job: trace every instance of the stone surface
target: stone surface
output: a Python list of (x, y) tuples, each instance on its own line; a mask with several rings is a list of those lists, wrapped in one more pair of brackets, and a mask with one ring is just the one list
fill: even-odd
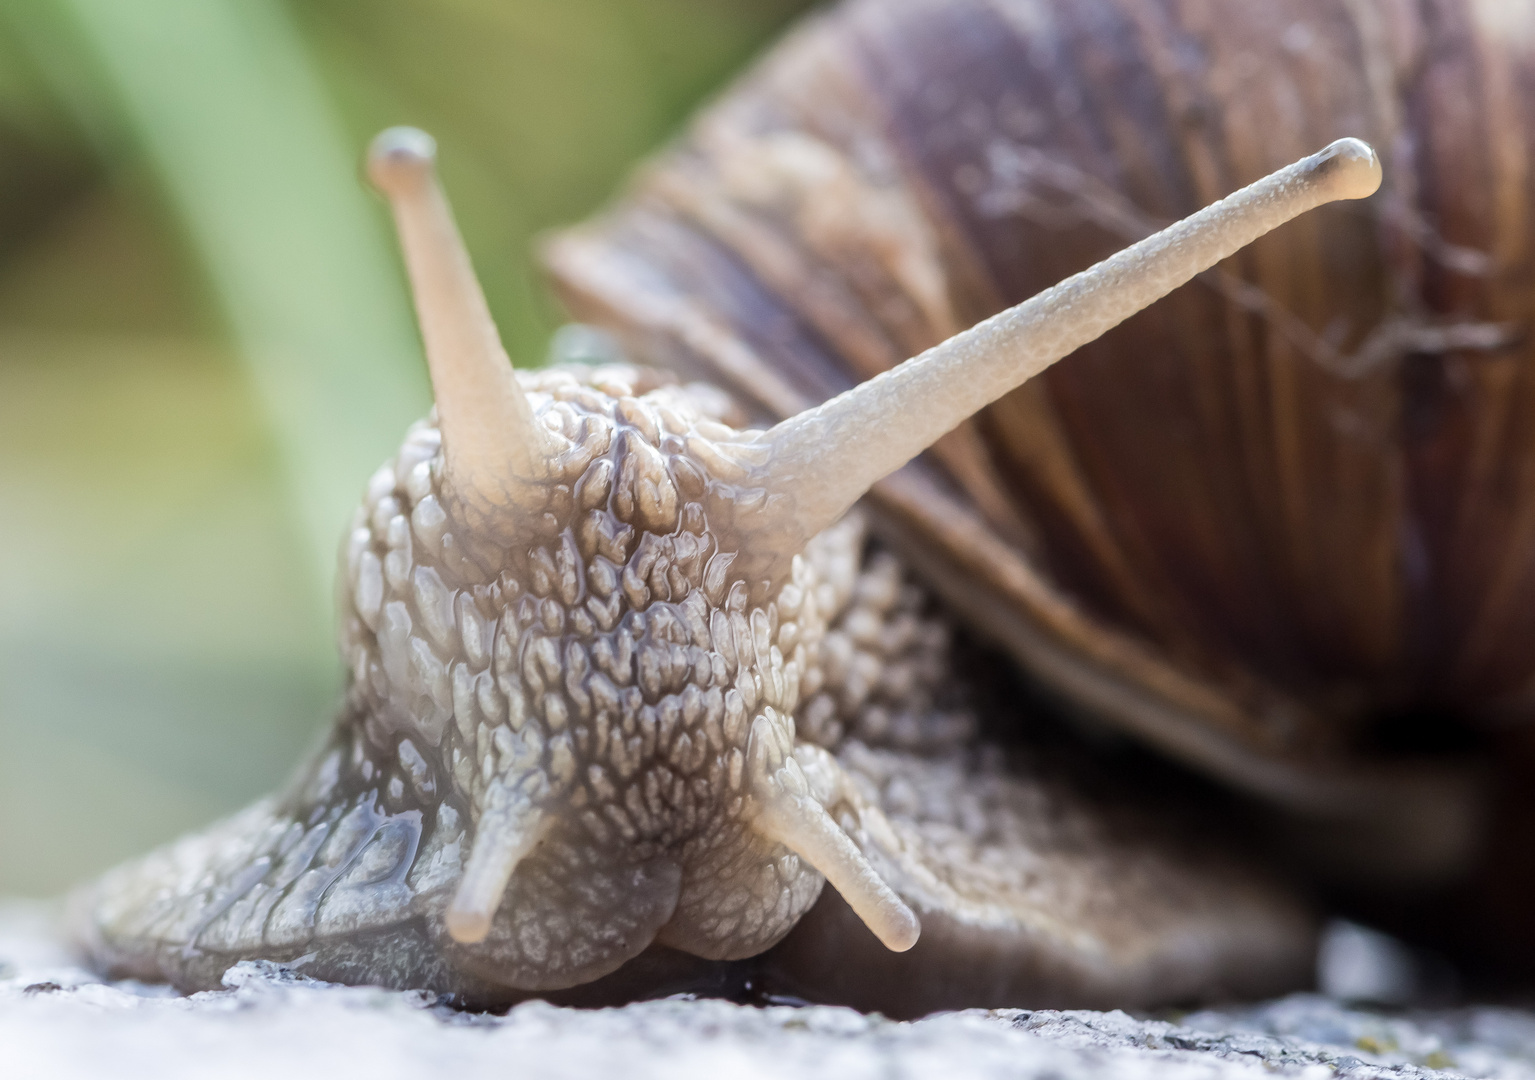
[(716, 1001), (666, 1000), (601, 1011), (576, 1011), (530, 1002), (502, 1017), (459, 1015), (423, 995), (319, 984), (272, 965), (242, 964), (228, 972), (225, 990), (181, 998), (161, 987), (103, 982), (77, 966), (52, 931), (47, 910), (34, 905), (0, 905), (0, 1075), (9, 1080), (244, 1078), (295, 1080), (310, 1078), (504, 1077), (732, 1078), (1026, 1078), (1030, 1080), (1255, 1080), (1276, 1075), (1311, 1080), (1460, 1076), (1535, 1080), (1535, 1014), (1500, 1008), (1464, 1008), (1383, 1015), (1313, 995), (1298, 995), (1261, 1005), (1190, 1013), (1173, 1022), (1109, 1013), (1005, 1010), (952, 1013), (905, 1024), (831, 1007), (747, 1007)]

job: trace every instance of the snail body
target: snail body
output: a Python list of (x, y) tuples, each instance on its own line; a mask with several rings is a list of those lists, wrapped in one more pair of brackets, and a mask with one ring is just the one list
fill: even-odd
[[(1384, 273), (1356, 255), (1376, 226), (1357, 215), (1289, 229), (1256, 248), (1262, 290), (1218, 278), (1227, 351), (1190, 343), (1181, 327), (1213, 301), (1182, 289), (1172, 310), (1113, 326), (1288, 218), (1330, 199), (1367, 196), (1381, 179), (1373, 152), (1348, 139), (1260, 181), (1300, 139), (1311, 149), (1359, 124), (1397, 146), (1386, 100), (1315, 120), (1326, 93), (1289, 102), (1307, 122), (1251, 133), (1240, 162), (1209, 151), (1238, 140), (1197, 127), (1187, 156), (1151, 146), (1157, 126), (1200, 117), (1198, 95), (1131, 96), (1154, 114), (1075, 131), (1081, 101), (1006, 80), (1046, 77), (1055, 63), (1099, 61), (1117, 76), (1151, 62), (1115, 52), (1130, 24), (1177, 90), (1190, 29), (1151, 5), (896, 2), (847, 4), (792, 35), (605, 219), (553, 241), (545, 256), (574, 314), (616, 332), (632, 356), (719, 381), (732, 396), (630, 367), (511, 374), (416, 133), (390, 133), (377, 145), (371, 171), (396, 208), (438, 405), (370, 484), (343, 554), (342, 652), (350, 670), (348, 700), (329, 741), (283, 795), (108, 875), (78, 897), (82, 942), (103, 969), (203, 989), (238, 958), (275, 958), (321, 978), (426, 987), (489, 1005), (536, 993), (593, 1001), (684, 986), (751, 959), (789, 992), (907, 1013), (968, 1004), (1138, 1005), (1296, 986), (1309, 970), (1312, 917), (1283, 883), (1135, 807), (1133, 821), (976, 749), (978, 720), (949, 654), (940, 606), (955, 611), (1085, 708), (1225, 780), (1285, 805), (1377, 824), (1385, 791), (1401, 848), (1432, 861), (1464, 839), (1460, 773), (1360, 767), (1335, 732), (1339, 681), (1246, 648), (1251, 609), (1211, 585), (1216, 616), (1180, 619), (1178, 584), (1245, 581), (1233, 553), (1164, 529), (1165, 545), (1186, 547), (1185, 575), (1140, 573), (1152, 558), (1120, 536), (1166, 495), (1154, 483), (1109, 507), (1081, 430), (1115, 430), (1117, 412), (1168, 396), (1130, 378), (1071, 414), (1060, 400), (1125, 372), (1088, 342), (1134, 332), (1164, 382), (1229, 366), (1237, 383), (1260, 366), (1277, 400), (1304, 358), (1269, 339), (1267, 319), (1315, 325), (1346, 278), (1383, 285), (1363, 306), (1377, 320), (1390, 310)], [(1027, 243), (1035, 190), (1006, 176), (1084, 192), (1090, 222), (1140, 234), (1126, 251), (1025, 301), (1081, 251)], [(1130, 202), (1045, 150), (1052, 139), (1172, 170)], [(1338, 669), (1369, 690), (1390, 681), (1385, 632), (1363, 616), (1341, 628)], [(1412, 340), (1500, 348), (1496, 310)], [(1163, 453), (1189, 434), (1173, 420), (1140, 453), (1210, 469), (1209, 445)], [(1379, 523), (1355, 516), (1336, 524), (1342, 546), (1379, 555)], [(1335, 439), (1321, 455), (1351, 478), (1368, 458)], [(1388, 574), (1376, 564), (1339, 602), (1353, 613)], [(1296, 6), (1295, 25), (1334, 26), (1342, 16), (1322, 3)], [(1258, 181), (1159, 233), (1126, 207), (1172, 218)], [(1313, 248), (1323, 252), (1298, 285), (1281, 273)], [(1325, 392), (1363, 395), (1345, 376), (1326, 376)], [(1355, 312), (1343, 330), (1362, 340), (1372, 322)], [(1117, 433), (1127, 445), (1148, 429), (1144, 416)], [(1084, 345), (1067, 376), (1049, 365)]]
[[(496, 1006), (534, 994), (581, 1004), (750, 981), (786, 992), (913, 1015), (960, 1003), (1050, 1002), (1101, 1005), (1276, 991), (1306, 978), (1313, 930), (1309, 910), (1278, 882), (1227, 852), (1126, 812), (1111, 815), (1048, 775), (1023, 776), (975, 755), (976, 715), (956, 689), (946, 627), (889, 553), (869, 555), (865, 526), (856, 513), (816, 537), (766, 604), (734, 575), (720, 576), (720, 513), (694, 472), (672, 460), (654, 479), (677, 484), (673, 532), (633, 529), (612, 508), (642, 503), (648, 454), (675, 450), (677, 439), (725, 438), (691, 461), (729, 452), (728, 430), (709, 418), (721, 396), (677, 387), (641, 393), (647, 372), (612, 368), (541, 371), (521, 379), (535, 410), (601, 453), (575, 456), (563, 491), (588, 527), (550, 529), (524, 565), (465, 589), (455, 550), (476, 558), (440, 520), (442, 492), (431, 476), (442, 438), (428, 421), (412, 429), (398, 457), (372, 478), (344, 563), (342, 648), (354, 673), (347, 703), (328, 741), (285, 793), (111, 873), (81, 897), (88, 951), (110, 973), (212, 990), (237, 959), (275, 959), (322, 980), (434, 989), (470, 1006)], [(802, 918), (822, 894), (821, 875), (802, 857), (739, 826), (754, 773), (780, 776), (788, 768), (923, 922), (918, 949), (892, 953), (830, 889), (810, 921)], [(448, 920), (479, 833), (525, 830), (533, 800), (564, 807), (503, 885), (493, 925), (480, 941), (456, 941)], [(447, 638), (460, 658), (435, 662)]]

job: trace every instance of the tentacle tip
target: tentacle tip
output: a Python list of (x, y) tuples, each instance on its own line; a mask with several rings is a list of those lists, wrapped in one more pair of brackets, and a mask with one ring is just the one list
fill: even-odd
[(1361, 199), (1373, 194), (1378, 190), (1382, 181), (1382, 167), (1378, 156), (1372, 147), (1360, 139), (1349, 137), (1334, 141), (1311, 158), (1311, 172), (1315, 178), (1328, 184), (1334, 197), (1341, 199)]
[(445, 923), (449, 934), (455, 942), (467, 945), (478, 944), (488, 936), (492, 920), (490, 915), (482, 911), (462, 909), (454, 905), (449, 907), (445, 915)]
[(385, 195), (393, 196), (431, 176), (434, 167), (436, 152), (435, 140), (425, 132), (414, 127), (400, 126), (387, 129), (376, 136), (370, 145), (367, 156), (367, 172), (370, 182)]
[(921, 926), (918, 917), (905, 904), (901, 904), (898, 910), (891, 912), (888, 924), (882, 928), (878, 934), (881, 941), (890, 951), (899, 953), (909, 951), (917, 942), (921, 933)]

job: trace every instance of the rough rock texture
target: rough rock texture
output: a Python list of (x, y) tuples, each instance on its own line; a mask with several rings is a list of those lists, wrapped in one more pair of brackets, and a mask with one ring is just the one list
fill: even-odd
[(736, 1078), (1026, 1078), (1040, 1080), (1253, 1080), (1276, 1075), (1314, 1080), (1458, 1076), (1535, 1080), (1535, 1014), (1500, 1008), (1471, 1008), (1384, 1016), (1315, 996), (1296, 996), (1249, 1008), (1193, 1013), (1175, 1022), (1137, 1019), (1120, 1012), (972, 1011), (901, 1023), (830, 1007), (747, 1007), (716, 1001), (665, 1000), (600, 1011), (566, 1010), (534, 1002), (501, 1017), (455, 1014), (424, 994), (343, 987), (306, 980), (274, 965), (243, 963), (226, 974), (224, 990), (184, 997), (134, 982), (104, 983), (76, 965), (50, 932), (47, 912), (34, 905), (0, 905), (0, 1074), (8, 1080), (271, 1078), (517, 1077)]

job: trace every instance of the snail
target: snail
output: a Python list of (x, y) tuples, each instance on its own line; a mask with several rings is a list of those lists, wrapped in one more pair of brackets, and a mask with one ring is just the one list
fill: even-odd
[[(1368, 388), (1403, 354), (1507, 350), (1514, 304), (1450, 304), (1446, 320), (1374, 263), (1376, 220), (1325, 209), (1250, 248), (1256, 283), (1214, 265), (1302, 210), (1374, 192), (1383, 171), (1370, 148), (1349, 138), (1301, 158), (1351, 125), (1385, 146), (1396, 242), (1414, 241), (1421, 277), (1501, 268), (1410, 209), (1415, 143), (1396, 95), (1431, 47), (1411, 37), (1413, 14), (1352, 4), (1166, 13), (1150, 3), (849, 2), (795, 31), (605, 218), (552, 239), (544, 256), (572, 314), (612, 331), (631, 356), (725, 384), (677, 383), (635, 365), (511, 373), (432, 171), (428, 139), (397, 129), (374, 143), (369, 174), (394, 205), (437, 405), (369, 484), (341, 557), (341, 645), (350, 684), (338, 723), (286, 792), (110, 873), (74, 898), (84, 948), (103, 970), (203, 989), (238, 958), (276, 959), (319, 978), (428, 988), (483, 1006), (530, 996), (592, 1002), (703, 984), (740, 964), (796, 994), (910, 1014), (963, 1004), (1139, 1005), (1291, 987), (1309, 971), (1313, 918), (1282, 880), (1161, 824), (1155, 805), (1117, 815), (977, 747), (978, 708), (966, 697), (944, 623), (950, 609), (1082, 708), (1233, 785), (1388, 839), (1385, 862), (1452, 862), (1468, 831), (1467, 776), (1457, 768), (1358, 766), (1348, 755), (1358, 716), (1416, 700), (1388, 622), (1411, 605), (1364, 610), (1395, 558), (1394, 537), (1328, 506), (1341, 546), (1363, 552), (1373, 576), (1310, 553), (1244, 591), (1231, 583), (1258, 566), (1261, 506), (1225, 534), (1144, 474), (1158, 458), (1213, 507), (1272, 486), (1286, 515), (1307, 502), (1299, 440), (1304, 379), (1353, 403), (1320, 455), (1360, 492), (1377, 446), (1340, 458)], [(1233, 470), (1164, 385), (1189, 371), (1216, 385), (1198, 418), (1240, 443), (1219, 391), (1271, 394), (1262, 432), (1290, 455), (1200, 487), (1206, 471)], [(1108, 234), (1131, 246), (1025, 300), (1037, 281)], [(1123, 117), (1099, 116), (1084, 102), (1117, 81), (1130, 84)], [(1122, 150), (1127, 198), (1080, 161)], [(1311, 67), (1342, 68), (1359, 95), (1313, 89)], [(1221, 341), (1199, 346), (1184, 321), (1213, 306)], [(1140, 340), (1148, 375), (1103, 351), (1128, 335)], [(1327, 621), (1331, 602), (1354, 621), (1313, 643), (1299, 632)], [(1247, 110), (1226, 129), (1211, 111), (1215, 86)], [(1493, 88), (1511, 111), (1518, 67), (1511, 59)], [(1279, 538), (1305, 549), (1303, 521), (1281, 515)], [(1338, 286), (1359, 277), (1375, 290), (1346, 308)], [(1198, 274), (1200, 285), (1112, 328)], [(1084, 429), (1120, 440), (1092, 460)], [(1063, 222), (1070, 244), (1036, 235)]]

